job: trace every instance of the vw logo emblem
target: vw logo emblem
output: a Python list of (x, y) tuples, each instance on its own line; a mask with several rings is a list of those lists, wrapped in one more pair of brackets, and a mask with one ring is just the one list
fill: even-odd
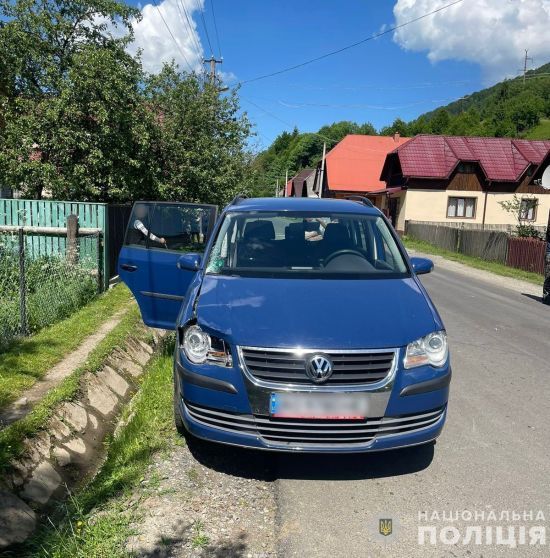
[(321, 354), (314, 354), (306, 358), (305, 366), (306, 374), (314, 383), (320, 384), (326, 382), (332, 374), (333, 370), (333, 366), (332, 362), (328, 356)]

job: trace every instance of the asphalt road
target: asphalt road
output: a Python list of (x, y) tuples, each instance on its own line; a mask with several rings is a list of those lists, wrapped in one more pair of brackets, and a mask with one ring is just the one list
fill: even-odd
[[(423, 277), (423, 282), (443, 317), (449, 336), (452, 354), (453, 374), (447, 424), (435, 446), (377, 454), (339, 457), (282, 455), (274, 457), (278, 514), (279, 555), (283, 557), (450, 556), (550, 556), (550, 539), (546, 545), (529, 545), (529, 527), (544, 525), (550, 538), (550, 309), (534, 297), (448, 269), (437, 267), (433, 273)], [(436, 527), (437, 544), (418, 544), (418, 526)], [(463, 543), (468, 527), (483, 527), (481, 545)], [(394, 533), (386, 538), (378, 534), (379, 518), (392, 518)], [(499, 542), (507, 542), (508, 528), (513, 526), (517, 549), (497, 542), (496, 526), (504, 527), (504, 537), (498, 537)], [(533, 520), (507, 521), (506, 514), (525, 510), (533, 512)], [(461, 540), (454, 546), (440, 542), (444, 528), (443, 540), (451, 541), (459, 532)], [(520, 544), (520, 525), (527, 529), (527, 544)], [(487, 544), (486, 527), (493, 533), (493, 544)], [(460, 521), (444, 520), (443, 513), (454, 519), (459, 513)], [(469, 512), (478, 516), (469, 522)], [(547, 521), (541, 521), (540, 510)]]

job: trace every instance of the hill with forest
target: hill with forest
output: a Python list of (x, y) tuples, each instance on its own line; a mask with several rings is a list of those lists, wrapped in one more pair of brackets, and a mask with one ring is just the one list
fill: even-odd
[(393, 123), (377, 131), (370, 123), (359, 124), (347, 121), (339, 122), (324, 126), (315, 133), (301, 132), (296, 128), (291, 132), (283, 132), (274, 141), (270, 147), (257, 155), (254, 164), (256, 175), (257, 193), (272, 194), (277, 178), (282, 185), (287, 170), (290, 177), (303, 168), (316, 165), (322, 156), (323, 142), (327, 142), (327, 149), (331, 148), (347, 134), (369, 134), (392, 135), (397, 132), (404, 136), (412, 136), (423, 133), (430, 134), (462, 135), (496, 137), (522, 137), (530, 139), (550, 139), (550, 63), (529, 72), (523, 77), (506, 80), (457, 100), (447, 105), (426, 113), (409, 122), (396, 118)]

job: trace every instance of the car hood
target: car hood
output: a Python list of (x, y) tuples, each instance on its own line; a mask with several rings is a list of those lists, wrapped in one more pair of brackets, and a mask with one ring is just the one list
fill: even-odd
[(253, 278), (205, 275), (196, 308), (198, 324), (213, 334), (218, 333), (233, 344), (263, 347), (292, 347), (297, 346), (323, 349), (350, 348), (386, 348), (402, 346), (432, 331), (444, 328), (427, 295), (414, 278), (365, 280), (285, 279)]

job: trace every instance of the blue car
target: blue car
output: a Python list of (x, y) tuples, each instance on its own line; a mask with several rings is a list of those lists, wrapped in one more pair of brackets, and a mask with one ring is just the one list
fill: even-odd
[(216, 206), (165, 202), (136, 202), (119, 259), (119, 275), (133, 292), (146, 325), (177, 331), (174, 364), (174, 411), (177, 430), (207, 440), (259, 449), (298, 452), (362, 452), (392, 449), (429, 443), (439, 435), (445, 422), (451, 374), (447, 338), (442, 320), (417, 276), (433, 269), (431, 260), (409, 257), (389, 221), (366, 200), (283, 198), (249, 199), (238, 197), (217, 216)]

